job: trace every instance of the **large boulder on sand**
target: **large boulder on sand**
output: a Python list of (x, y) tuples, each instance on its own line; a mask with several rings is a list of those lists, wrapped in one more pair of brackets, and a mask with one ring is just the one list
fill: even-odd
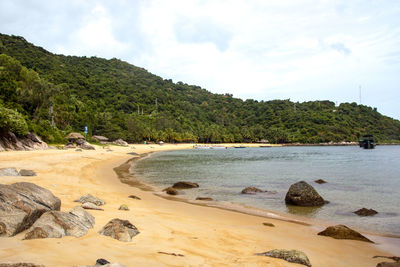
[(27, 229), (44, 213), (51, 210), (59, 210), (62, 202), (48, 190), (32, 183), (24, 182), (20, 182), (9, 185), (0, 185), (0, 236), (13, 236), (26, 229)]
[(312, 266), (306, 254), (303, 252), (296, 250), (275, 249), (273, 250), (261, 253), (257, 253), (256, 255), (261, 256), (266, 256), (275, 258), (279, 258), (285, 260), (289, 262), (296, 263), (304, 265), (311, 267)]
[(344, 225), (337, 225), (335, 226), (331, 226), (327, 228), (323, 231), (319, 233), (318, 234), (318, 235), (327, 236), (337, 239), (346, 239), (357, 240), (361, 241), (375, 243), (361, 234), (356, 231), (355, 231)]
[(74, 132), (72, 132), (66, 136), (66, 140), (67, 138), (68, 140), (73, 142), (74, 141), (78, 140), (79, 139), (85, 139), (85, 138), (82, 134)]
[(121, 139), (118, 139), (114, 141), (113, 144), (124, 146), (128, 146), (128, 143), (125, 141)]
[(286, 204), (288, 204), (300, 206), (319, 206), (323, 205), (328, 202), (324, 200), (317, 192), (313, 187), (304, 181), (300, 181), (290, 186), (290, 187), (286, 195), (285, 200)]
[(172, 187), (176, 189), (184, 189), (197, 188), (200, 186), (196, 183), (191, 182), (179, 181), (181, 182), (174, 183)]
[(126, 242), (130, 242), (134, 236), (135, 236), (140, 233), (136, 227), (127, 220), (115, 219), (109, 221), (98, 233), (106, 236), (109, 236), (120, 241)]

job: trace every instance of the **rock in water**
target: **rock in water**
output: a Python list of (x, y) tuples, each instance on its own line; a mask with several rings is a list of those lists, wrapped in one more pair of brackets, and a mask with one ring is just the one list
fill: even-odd
[(89, 229), (93, 227), (95, 222), (95, 218), (90, 214), (80, 207), (74, 207), (70, 212), (52, 211), (47, 212), (40, 217), (32, 226), (25, 235), (25, 239), (48, 238), (60, 238), (64, 236), (71, 236), (80, 237), (86, 234)]
[(82, 196), (76, 200), (73, 201), (82, 203), (88, 203), (86, 202), (92, 203), (98, 206), (100, 206), (106, 204), (106, 202), (105, 201), (91, 195), (92, 194), (88, 194), (84, 196)]
[(7, 185), (0, 185), (0, 236), (13, 236), (24, 230), (29, 228), (43, 213), (53, 210), (59, 210), (62, 202), (48, 190), (32, 183), (23, 182)]
[(286, 195), (285, 200), (286, 204), (288, 204), (300, 206), (319, 206), (323, 205), (327, 203), (317, 192), (312, 186), (307, 183), (303, 181), (300, 181), (290, 186), (290, 187)]
[(126, 242), (130, 242), (134, 236), (135, 236), (140, 233), (136, 227), (127, 220), (115, 219), (113, 219), (104, 226), (98, 233), (107, 236), (109, 236), (120, 241)]
[(167, 187), (169, 188), (166, 188), (162, 191), (165, 191), (167, 194), (172, 195), (178, 195), (179, 191), (178, 193), (178, 190), (172, 187)]
[(261, 193), (266, 192), (258, 188), (254, 187), (247, 187), (240, 192), (243, 194), (250, 194)]
[(314, 182), (320, 184), (328, 183), (326, 181), (322, 179), (317, 179), (319, 180), (315, 180)]
[(84, 203), (81, 206), (82, 208), (87, 209), (95, 210), (99, 210), (103, 211), (103, 209), (96, 205), (92, 203), (88, 202)]
[(356, 231), (353, 230), (344, 225), (337, 225), (335, 226), (331, 226), (327, 228), (323, 231), (319, 233), (318, 234), (318, 235), (327, 236), (337, 239), (344, 239), (357, 240), (361, 241), (375, 243)]
[(36, 172), (35, 172), (32, 170), (25, 169), (21, 169), (19, 172), (20, 175), (23, 176), (35, 176), (37, 175)]
[(311, 267), (312, 266), (306, 254), (302, 252), (297, 250), (292, 250), (276, 249), (266, 252), (262, 253), (258, 253), (255, 255), (263, 256), (267, 256), (275, 258), (279, 258), (285, 260), (289, 262), (301, 264)]
[(360, 209), (354, 212), (356, 214), (360, 216), (372, 216), (378, 213), (378, 212), (372, 209), (369, 209), (364, 208)]
[(17, 169), (13, 167), (8, 167), (10, 168), (1, 168), (0, 171), (0, 176), (20, 176), (20, 174), (17, 170)]
[(197, 188), (200, 186), (196, 183), (190, 182), (181, 181), (176, 183), (172, 186), (172, 187), (176, 189), (184, 189)]
[(213, 201), (213, 198), (207, 197), (197, 197), (196, 200), (207, 201)]

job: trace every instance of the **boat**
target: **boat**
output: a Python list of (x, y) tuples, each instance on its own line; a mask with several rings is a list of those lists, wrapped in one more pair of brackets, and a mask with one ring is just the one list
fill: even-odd
[(359, 141), (359, 146), (365, 149), (371, 149), (375, 148), (375, 143), (373, 135), (365, 135), (361, 137)]

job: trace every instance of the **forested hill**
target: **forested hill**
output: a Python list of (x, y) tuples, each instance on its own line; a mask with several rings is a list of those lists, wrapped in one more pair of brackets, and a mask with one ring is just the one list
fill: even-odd
[(373, 134), (381, 142), (395, 142), (400, 140), (400, 122), (382, 115), (370, 107), (353, 103), (343, 103), (336, 107), (332, 101), (317, 101), (296, 103), (286, 100), (259, 101), (238, 99), (229, 94), (214, 94), (198, 86), (188, 85), (181, 82), (175, 83), (152, 74), (145, 70), (117, 59), (108, 60), (95, 57), (83, 57), (56, 55), (27, 42), (24, 38), (0, 34), (0, 130), (10, 130), (21, 135), (30, 130), (40, 135), (46, 140), (52, 142), (62, 141), (64, 135), (72, 131), (82, 131), (87, 124), (90, 134), (103, 135), (113, 139), (121, 138), (133, 142), (151, 141), (198, 142), (252, 142), (266, 139), (274, 143), (300, 142), (305, 143), (316, 143), (334, 141), (356, 141), (361, 134)]

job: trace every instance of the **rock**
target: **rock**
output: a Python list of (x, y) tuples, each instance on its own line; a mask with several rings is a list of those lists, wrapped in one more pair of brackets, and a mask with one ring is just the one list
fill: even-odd
[(17, 169), (13, 167), (8, 167), (10, 168), (1, 168), (0, 171), (0, 176), (20, 176), (20, 174), (17, 170)]
[(267, 222), (263, 222), (263, 224), (264, 226), (275, 227), (275, 225), (271, 223)]
[(38, 265), (31, 263), (0, 263), (0, 267), (44, 267), (44, 265)]
[(73, 149), (77, 148), (76, 147), (73, 143), (70, 143), (66, 144), (63, 148), (64, 150), (72, 148)]
[(130, 242), (134, 236), (135, 236), (140, 233), (137, 228), (133, 225), (127, 220), (115, 219), (113, 219), (104, 226), (98, 233), (107, 236), (109, 236), (120, 241), (126, 242)]
[(369, 209), (363, 208), (358, 210), (354, 212), (352, 212), (360, 216), (372, 216), (378, 213), (378, 212), (372, 209)]
[(95, 150), (95, 147), (94, 147), (87, 142), (85, 140), (83, 143), (79, 145), (80, 147), (81, 148), (85, 150)]
[(82, 208), (87, 209), (95, 210), (99, 210), (103, 211), (103, 209), (96, 205), (90, 202), (85, 202), (87, 203), (83, 203), (81, 206)]
[(83, 150), (79, 148), (74, 151), (78, 152), (83, 152)]
[(94, 135), (95, 136), (90, 137), (93, 139), (99, 142), (107, 142), (109, 139), (107, 137)]
[(322, 179), (317, 179), (319, 180), (315, 180), (314, 182), (320, 184), (328, 183), (326, 181)]
[(165, 191), (167, 194), (172, 195), (177, 195), (179, 194), (178, 190), (172, 187), (167, 187), (169, 188), (166, 188), (162, 191)]
[(0, 135), (0, 151), (15, 150), (26, 150), (47, 149), (48, 145), (39, 138), (39, 137), (32, 133), (28, 132), (25, 136), (21, 137), (16, 137), (14, 133), (10, 132), (1, 132)]
[(105, 265), (110, 263), (110, 262), (104, 259), (101, 258), (96, 260), (96, 265)]
[(130, 195), (129, 198), (136, 199), (136, 200), (140, 200), (142, 199), (134, 195)]
[(279, 258), (285, 260), (289, 262), (296, 263), (304, 265), (311, 267), (312, 266), (306, 254), (303, 252), (296, 250), (275, 249), (270, 251), (262, 253), (258, 253), (255, 255), (263, 256), (267, 256), (275, 258)]
[(119, 210), (129, 211), (129, 209), (127, 205), (126, 204), (122, 204), (119, 208)]
[(400, 267), (400, 262), (381, 262), (377, 264), (376, 267)]
[(323, 205), (327, 203), (317, 192), (312, 186), (307, 183), (303, 181), (300, 181), (290, 186), (290, 187), (286, 195), (285, 200), (286, 204), (288, 204), (300, 206), (319, 206)]
[(82, 196), (76, 200), (73, 201), (82, 203), (88, 203), (86, 202), (92, 203), (98, 206), (100, 206), (106, 204), (106, 202), (105, 201), (91, 195), (92, 194), (88, 194), (84, 196)]
[(361, 234), (351, 229), (344, 225), (337, 225), (335, 226), (331, 226), (327, 228), (323, 231), (319, 233), (318, 234), (318, 235), (327, 236), (337, 239), (346, 239), (357, 240), (361, 241), (375, 243)]
[(207, 197), (197, 197), (196, 200), (207, 201), (213, 201), (213, 198)]
[(118, 139), (114, 141), (113, 144), (124, 146), (128, 146), (128, 143), (125, 141), (121, 139)]
[(62, 202), (48, 190), (32, 183), (24, 182), (20, 182), (9, 185), (0, 185), (0, 236), (13, 236), (24, 230), (29, 228), (43, 213), (53, 210), (59, 210)]
[(258, 188), (254, 187), (247, 187), (240, 192), (243, 194), (252, 194), (266, 192)]
[(384, 258), (394, 260), (396, 262), (400, 262), (400, 257), (396, 256), (373, 256), (373, 258)]
[(74, 132), (72, 132), (66, 136), (66, 140), (67, 139), (70, 141), (74, 141), (80, 139), (85, 139), (85, 138), (82, 134)]
[(94, 226), (95, 222), (95, 218), (81, 207), (74, 207), (70, 212), (52, 211), (47, 212), (42, 215), (31, 227), (25, 235), (25, 239), (48, 238), (60, 238), (64, 236), (71, 236), (80, 237), (86, 234), (88, 230)]
[(23, 176), (35, 176), (37, 175), (36, 172), (35, 172), (32, 170), (25, 169), (21, 169), (19, 172), (20, 175)]
[(176, 189), (184, 189), (197, 188), (200, 186), (196, 183), (190, 182), (181, 181), (179, 182), (173, 184), (175, 185), (171, 186)]

